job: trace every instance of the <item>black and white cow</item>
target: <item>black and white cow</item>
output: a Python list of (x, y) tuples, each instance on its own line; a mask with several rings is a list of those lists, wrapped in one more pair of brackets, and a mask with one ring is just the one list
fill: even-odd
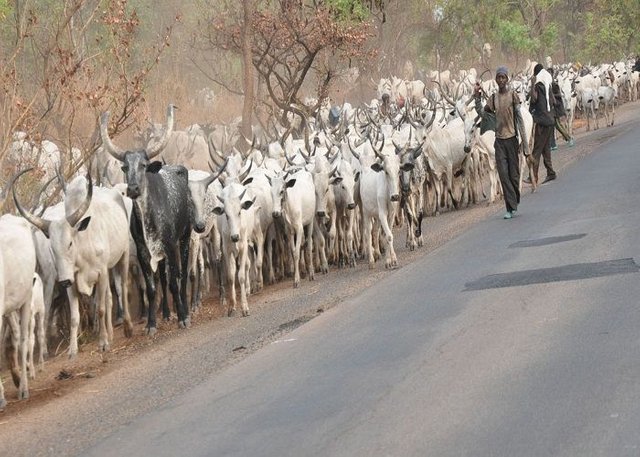
[[(163, 166), (159, 161), (151, 162), (165, 147), (173, 130), (175, 106), (169, 105), (167, 112), (167, 125), (163, 136), (157, 141), (141, 150), (123, 150), (114, 145), (109, 136), (107, 127), (109, 112), (103, 113), (100, 120), (101, 135), (104, 147), (110, 154), (121, 162), (127, 184), (127, 195), (134, 201), (130, 229), (136, 244), (139, 260), (145, 279), (149, 306), (147, 326), (147, 333), (152, 336), (156, 331), (156, 312), (154, 274), (160, 262), (168, 266), (169, 286), (177, 313), (180, 327), (188, 327), (190, 323), (188, 307), (186, 303), (187, 273), (193, 206), (188, 185), (188, 172), (184, 166)], [(160, 271), (160, 276), (165, 275), (164, 271)]]

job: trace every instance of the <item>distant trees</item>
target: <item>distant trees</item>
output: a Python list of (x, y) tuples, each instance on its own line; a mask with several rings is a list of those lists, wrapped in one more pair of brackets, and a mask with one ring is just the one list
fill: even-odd
[[(127, 0), (96, 0), (32, 1), (10, 2), (0, 0), (0, 88), (0, 184), (2, 188), (15, 169), (9, 153), (14, 131), (25, 131), (31, 140), (49, 139), (57, 143), (64, 158), (65, 172), (72, 173), (95, 150), (98, 138), (96, 134), (97, 116), (100, 111), (110, 109), (113, 113), (114, 133), (124, 131), (134, 122), (137, 111), (144, 99), (148, 77), (168, 43), (173, 28), (168, 27), (163, 35), (145, 48), (134, 42), (140, 24), (139, 17)], [(80, 161), (73, 161), (69, 153), (71, 146), (80, 148), (84, 153)]]

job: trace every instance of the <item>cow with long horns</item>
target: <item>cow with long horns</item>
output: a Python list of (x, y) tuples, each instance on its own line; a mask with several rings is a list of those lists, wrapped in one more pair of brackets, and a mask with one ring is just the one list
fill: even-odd
[(93, 187), (91, 179), (79, 176), (64, 187), (64, 217), (57, 219), (49, 219), (32, 214), (21, 205), (14, 192), (14, 199), (16, 206), (23, 217), (43, 232), (50, 241), (58, 282), (66, 288), (70, 306), (70, 334), (69, 357), (75, 356), (78, 350), (77, 343), (79, 320), (79, 295), (91, 296), (95, 289), (99, 318), (99, 348), (103, 351), (108, 350), (113, 334), (111, 318), (111, 306), (112, 300), (109, 277), (110, 270), (114, 270), (121, 282), (123, 307), (125, 324), (124, 329), (127, 336), (132, 336), (132, 325), (129, 315), (126, 289), (128, 281), (129, 257), (128, 218), (121, 195), (114, 189)]
[(134, 200), (130, 229), (136, 245), (139, 261), (145, 278), (149, 307), (148, 313), (147, 332), (150, 336), (156, 333), (156, 314), (154, 273), (160, 262), (168, 264), (169, 272), (169, 286), (178, 316), (179, 326), (184, 328), (190, 325), (188, 305), (186, 305), (187, 273), (193, 206), (188, 185), (188, 172), (184, 166), (163, 166), (159, 161), (150, 162), (164, 149), (173, 130), (175, 106), (169, 105), (167, 112), (167, 125), (163, 135), (154, 143), (141, 150), (122, 150), (115, 145), (109, 136), (107, 125), (109, 116), (108, 112), (102, 114), (100, 120), (101, 137), (105, 148), (112, 156), (120, 161), (126, 177), (127, 187), (127, 195)]

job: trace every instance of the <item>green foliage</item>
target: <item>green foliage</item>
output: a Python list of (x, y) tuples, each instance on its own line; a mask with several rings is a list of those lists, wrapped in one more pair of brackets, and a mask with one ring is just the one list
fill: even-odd
[(538, 44), (534, 39), (530, 38), (526, 25), (514, 21), (506, 20), (500, 20), (497, 25), (499, 33), (498, 34), (501, 38), (501, 43), (504, 49), (511, 51), (517, 54), (532, 54), (535, 50)]
[(326, 0), (326, 4), (332, 11), (336, 19), (340, 22), (361, 22), (365, 20), (369, 17), (370, 11), (366, 5), (361, 0)]
[(0, 21), (5, 21), (8, 15), (11, 11), (12, 10), (10, 5), (9, 4), (8, 0), (0, 0)]
[(610, 60), (619, 56), (611, 56), (612, 50), (624, 50), (633, 32), (625, 23), (620, 14), (614, 14), (606, 16), (598, 16), (589, 12), (586, 16), (585, 50), (581, 53), (584, 60), (603, 61)]

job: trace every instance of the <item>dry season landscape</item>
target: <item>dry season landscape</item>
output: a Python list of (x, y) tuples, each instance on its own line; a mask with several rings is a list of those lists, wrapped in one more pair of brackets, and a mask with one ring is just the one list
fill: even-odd
[[(303, 279), (300, 289), (293, 289), (291, 280), (285, 280), (250, 297), (251, 315), (246, 318), (237, 317), (227, 318), (216, 297), (208, 297), (203, 307), (193, 319), (190, 330), (179, 330), (175, 321), (159, 323), (159, 333), (151, 339), (143, 335), (143, 324), (136, 324), (133, 338), (126, 339), (121, 328), (116, 328), (111, 351), (105, 354), (99, 353), (94, 339), (82, 345), (76, 359), (70, 361), (61, 347), (46, 361), (44, 369), (30, 385), (30, 399), (17, 402), (15, 389), (7, 372), (3, 372), (8, 406), (0, 416), (0, 455), (65, 455), (82, 450), (89, 436), (93, 440), (122, 426), (139, 414), (160, 407), (164, 401), (222, 370), (267, 344), (275, 344), (286, 338), (287, 332), (341, 303), (384, 276), (402, 274), (403, 269), (412, 267), (412, 262), (456, 237), (475, 223), (502, 213), (503, 203), (499, 201), (492, 205), (486, 203), (424, 219), (425, 246), (411, 253), (404, 247), (405, 229), (395, 229), (399, 268), (387, 271), (378, 263), (375, 270), (369, 270), (365, 262), (360, 261), (355, 269), (331, 269), (327, 275), (318, 274), (314, 283)], [(632, 102), (618, 107), (616, 125), (586, 133), (582, 120), (576, 120), (576, 147), (570, 148), (561, 140), (553, 158), (561, 180), (563, 169), (602, 146), (601, 154), (606, 154), (606, 142), (632, 127), (630, 121), (637, 116), (640, 103)], [(527, 198), (533, 198), (526, 187), (520, 218), (536, 217), (527, 212)], [(553, 182), (541, 187), (538, 192), (553, 192)], [(73, 424), (84, 424), (80, 430)]]

